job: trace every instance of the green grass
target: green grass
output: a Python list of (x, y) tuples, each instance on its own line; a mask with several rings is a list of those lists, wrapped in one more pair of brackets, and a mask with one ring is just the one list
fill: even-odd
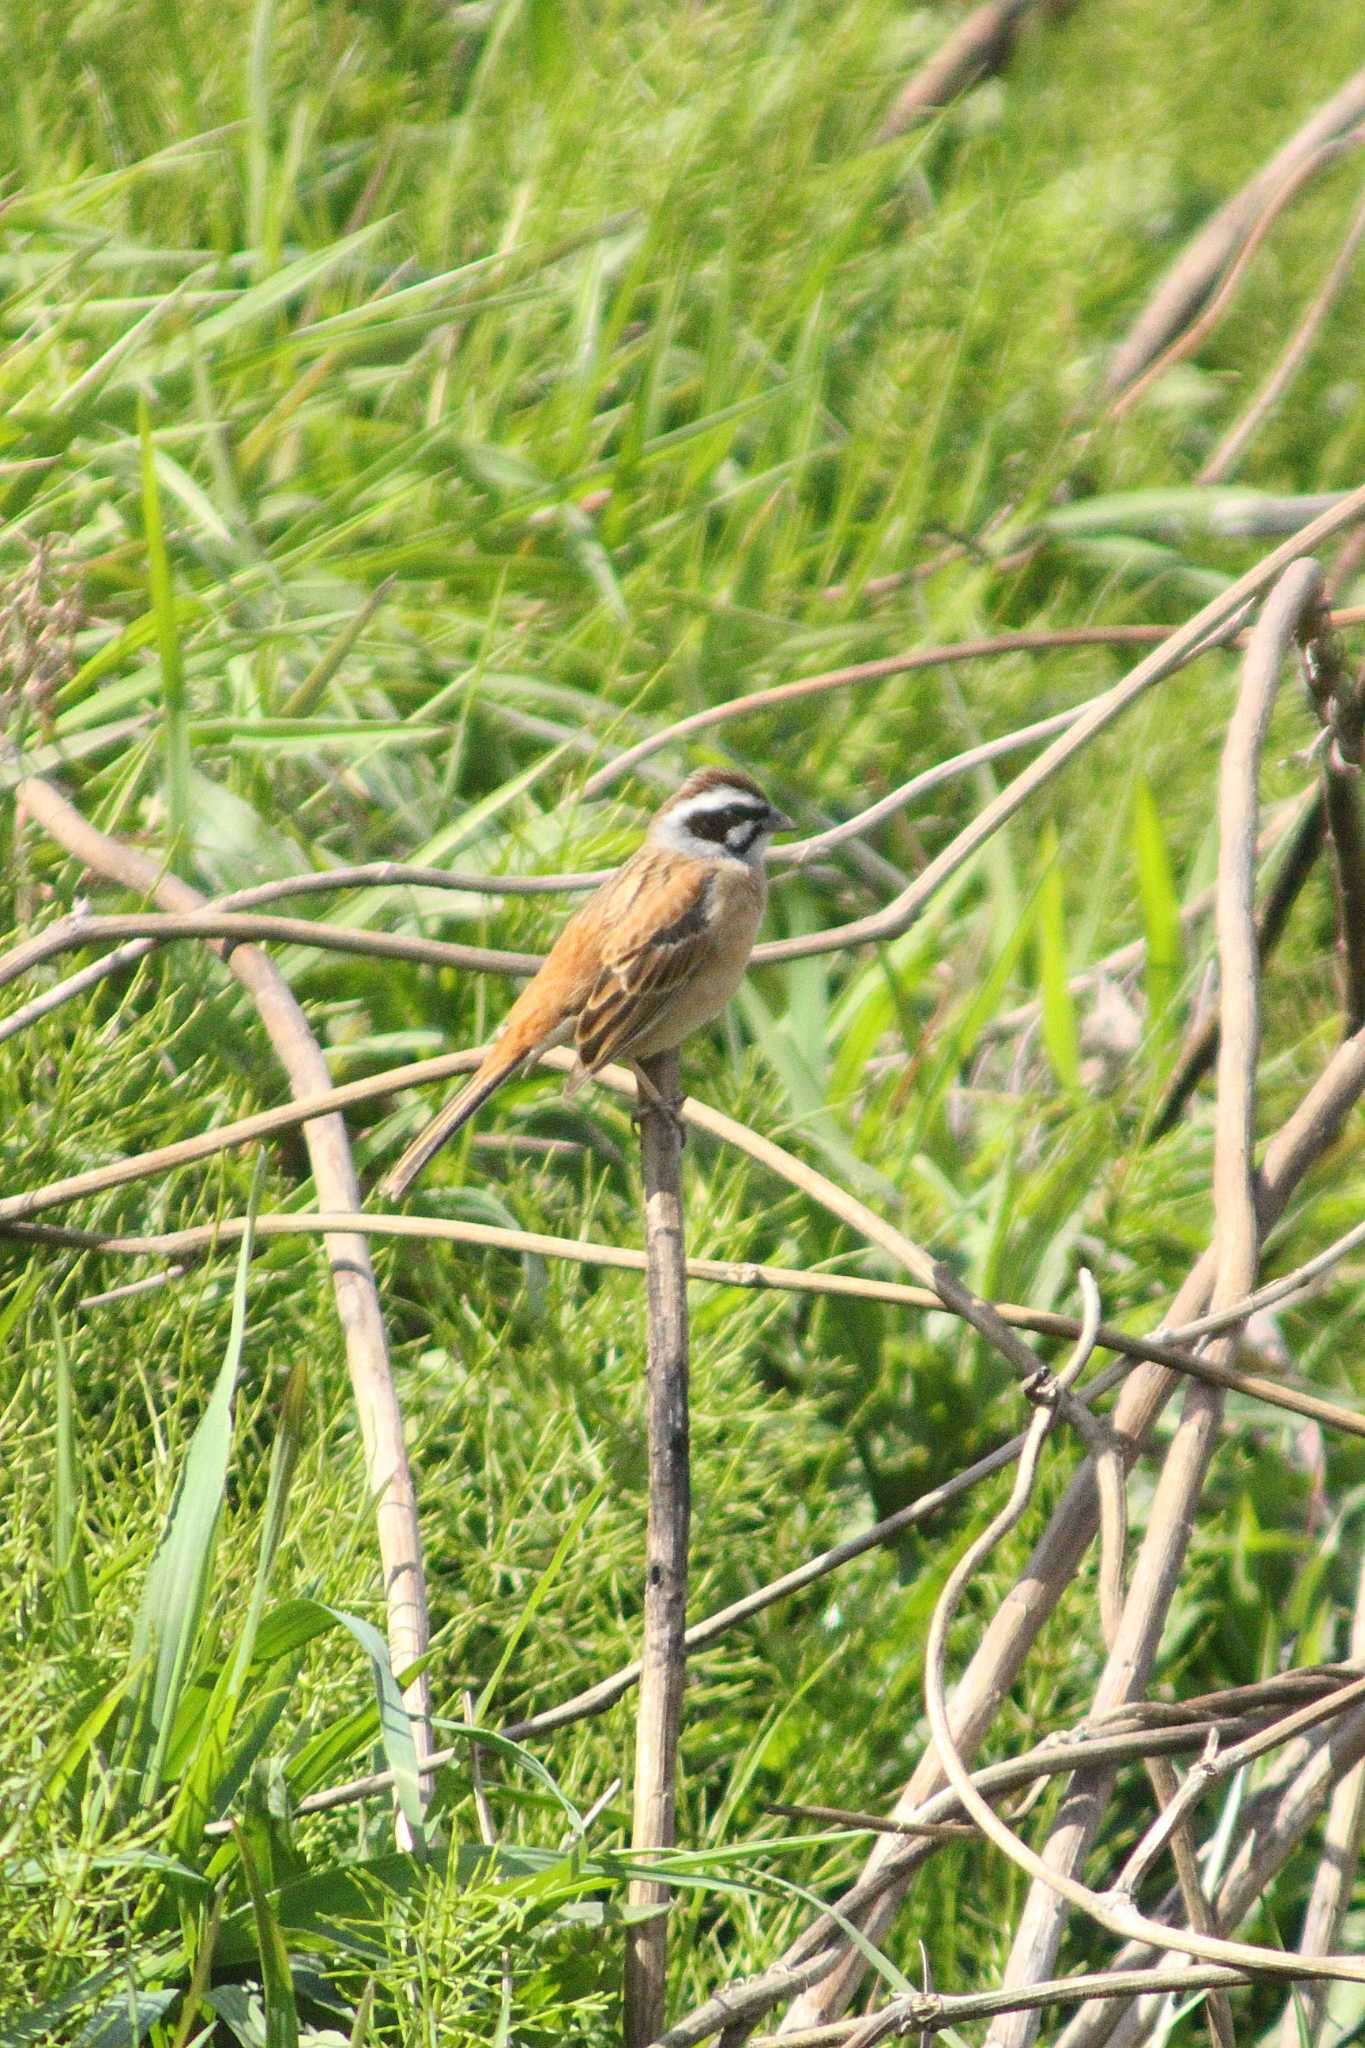
[[(611, 746), (748, 688), (981, 631), (1186, 615), (1261, 550), (1151, 513), (1146, 493), (1182, 491), (1268, 365), (1345, 229), (1351, 176), (1331, 171), (1274, 236), (1214, 340), (1120, 427), (1084, 430), (1102, 358), (1191, 228), (1360, 60), (1351, 8), (1205, 1), (1172, 27), (1152, 0), (1076, 9), (931, 129), (875, 147), (884, 107), (953, 14), (874, 0), (676, 7), (99, 1), (12, 9), (1, 27), (0, 574), (6, 581), (7, 728), (92, 818), (211, 890), (385, 856), (515, 873), (604, 864), (630, 847), (660, 786), (696, 760), (739, 759), (811, 830), (958, 747), (1082, 700), (1123, 668), (1094, 649), (918, 673), (727, 726), (590, 806), (575, 799)], [(630, 1767), (631, 1703), (486, 1764), (499, 1848), (482, 1853), (468, 1769), (446, 1772), (430, 1860), (397, 1858), (386, 1803), (291, 1820), (291, 1799), (369, 1768), (382, 1749), (371, 1644), (384, 1615), (358, 1435), (321, 1252), (277, 1239), (243, 1270), (211, 1260), (160, 1291), (82, 1308), (132, 1271), (91, 1254), (0, 1248), (5, 1681), (0, 1716), (0, 2041), (588, 2043), (617, 2039), (627, 1795), (573, 1826)], [(1206, 963), (1206, 935), (1173, 952), (1174, 911), (1210, 878), (1214, 773), (1235, 670), (1210, 660), (1162, 686), (1011, 826), (917, 928), (879, 952), (767, 970), (686, 1062), (690, 1087), (832, 1169), (997, 1297), (1072, 1307), (1083, 1256), (1113, 1318), (1151, 1323), (1210, 1229), (1208, 1101), (1159, 1145), (1143, 1143)], [(376, 1247), (419, 1488), (434, 1626), (430, 1683), (447, 1722), (492, 1678), (492, 1725), (567, 1695), (635, 1654), (643, 1522), (642, 1293), (633, 1278), (432, 1245)], [(775, 1956), (807, 1912), (791, 1884), (831, 1893), (859, 1867), (862, 1843), (773, 1820), (770, 1799), (882, 1805), (924, 1741), (921, 1647), (933, 1597), (996, 1493), (766, 1613), (697, 1659), (688, 1696), (670, 1999), (677, 2009)], [(694, 1615), (704, 1614), (949, 1475), (1017, 1426), (1003, 1367), (940, 1316), (694, 1288)], [(246, 999), (203, 953), (174, 947), (7, 1043), (0, 1084), (7, 1189), (158, 1144), (282, 1099), (284, 1084)], [(1179, 1694), (1344, 1652), (1365, 1465), (1353, 1443), (1328, 1443), (1320, 1489), (1298, 1430), (1235, 1401), (1160, 1675)], [(508, 1090), (481, 1128), (582, 1141), (555, 1159), (458, 1149), (429, 1176), (433, 1210), (525, 1228), (639, 1241), (633, 1134), (612, 1100), (533, 1079)], [(486, 1035), (507, 999), (501, 984), (291, 948), (278, 956), (341, 1080)], [(1365, 466), (1358, 277), (1238, 482), (1277, 494), (1352, 487)], [(896, 1967), (952, 1990), (996, 1980), (1020, 1886), (993, 1854), (953, 1847), (929, 1865), (887, 1942)], [(740, 1160), (694, 1139), (686, 1158), (690, 1245), (698, 1255), (877, 1268), (842, 1230)], [(1287, 1111), (1335, 1041), (1331, 899), (1315, 880), (1270, 982), (1262, 1128)], [(534, 949), (563, 915), (554, 902), (366, 891), (308, 903), (312, 916)], [(999, 1752), (1083, 1710), (1102, 1654), (1084, 1586), (1032, 1658), (993, 1739)], [(256, 1164), (236, 1156), (102, 1196), (68, 1220), (142, 1230), (244, 1213)], [(1065, 978), (1145, 932), (1152, 1027), (1102, 1073)], [(5, 921), (17, 934), (104, 890), (5, 805)], [(1354, 1264), (1282, 1323), (1297, 1372), (1352, 1400), (1361, 1273)], [(1365, 1172), (1355, 1126), (1282, 1227), (1284, 1265), (1358, 1217)], [(844, 858), (775, 890), (770, 929), (794, 933), (872, 908), (878, 888)], [(882, 860), (909, 874), (991, 793), (986, 772), (877, 835)], [(168, 1539), (192, 1546), (198, 1594), (158, 1686), (157, 1562)], [(972, 535), (1003, 555), (1047, 518), (1044, 548), (1004, 575), (969, 550), (875, 604), (860, 589)], [(1303, 786), (1310, 720), (1287, 686), (1266, 757), (1270, 799)], [(424, 1108), (410, 1096), (352, 1119), (362, 1178), (393, 1157)], [(264, 1160), (260, 1207), (312, 1206), (301, 1147), (284, 1140)], [(1027, 1527), (985, 1574), (957, 1647), (963, 1657), (1024, 1554)], [(1260, 1923), (1294, 1937), (1307, 1879), (1291, 1862)], [(989, 1044), (995, 1014), (1041, 994), (1042, 1037)], [(1110, 1818), (1125, 1842), (1146, 1808), (1135, 1777)], [(202, 1811), (230, 1794), (240, 1834), (206, 1838)], [(1251, 2029), (1278, 2011), (1269, 1991), (1243, 2005)]]

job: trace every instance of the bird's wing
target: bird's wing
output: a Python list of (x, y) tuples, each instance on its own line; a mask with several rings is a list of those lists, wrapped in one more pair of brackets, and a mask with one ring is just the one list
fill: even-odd
[(678, 864), (659, 862), (642, 880), (635, 901), (622, 904), (620, 916), (609, 925), (603, 945), (600, 972), (576, 1019), (575, 1040), (583, 1071), (590, 1073), (629, 1049), (652, 1026), (680, 987), (703, 969), (713, 946), (708, 914), (713, 875), (693, 862)]

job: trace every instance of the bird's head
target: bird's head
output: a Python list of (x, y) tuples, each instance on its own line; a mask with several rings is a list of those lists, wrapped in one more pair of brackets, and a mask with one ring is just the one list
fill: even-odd
[(790, 828), (792, 821), (770, 803), (757, 783), (741, 772), (727, 769), (704, 769), (693, 773), (657, 812), (650, 828), (650, 840), (673, 851), (701, 859), (731, 858), (760, 869), (772, 834)]

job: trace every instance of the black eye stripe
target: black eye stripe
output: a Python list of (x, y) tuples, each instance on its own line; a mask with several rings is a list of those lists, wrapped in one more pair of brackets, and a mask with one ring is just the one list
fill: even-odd
[[(761, 808), (749, 802), (737, 802), (733, 804), (701, 811), (688, 820), (688, 828), (696, 837), (718, 843), (726, 839), (730, 833), (742, 825), (749, 824), (757, 830), (766, 814), (766, 806)], [(745, 845), (753, 843), (751, 836)]]

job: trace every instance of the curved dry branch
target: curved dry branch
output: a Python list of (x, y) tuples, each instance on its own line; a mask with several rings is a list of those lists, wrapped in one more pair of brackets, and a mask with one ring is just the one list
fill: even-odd
[(1251, 441), (1278, 404), (1307, 357), (1350, 276), (1365, 232), (1365, 200), (1361, 201), (1331, 267), (1270, 374), (1238, 420), (1229, 429), (1202, 468), (1198, 482), (1210, 484), (1224, 482), (1236, 468)]
[(1132, 382), (1199, 307), (1272, 194), (1298, 166), (1365, 116), (1365, 71), (1353, 73), (1338, 90), (1205, 225), (1171, 265), (1112, 357), (1105, 381), (1108, 392), (1119, 392)]
[[(1254, 907), (1259, 768), (1263, 742), (1285, 658), (1321, 589), (1321, 570), (1312, 560), (1290, 564), (1267, 601), (1246, 654), (1243, 683), (1228, 730), (1220, 777), (1218, 875), (1216, 913), (1220, 974), (1220, 1025), (1213, 1189), (1217, 1264), (1212, 1306), (1223, 1309), (1254, 1286), (1260, 1236), (1254, 1181), (1254, 1114), (1259, 1037), (1259, 972)], [(1222, 1419), (1223, 1395), (1207, 1386), (1193, 1386), (1163, 1466), (1120, 1627), (1095, 1693), (1094, 1711), (1116, 1708), (1146, 1690)], [(1096, 1836), (1112, 1787), (1112, 1772), (1079, 1774), (1055, 1819), (1015, 1936), (1004, 1982), (1018, 1986), (1050, 1974), (1061, 1938), (1067, 1903), (1082, 1903), (1076, 1876)], [(1026, 2048), (1037, 2022), (1033, 2014), (1009, 2015), (990, 2038), (1000, 2048)], [(1187, 1951), (1213, 1961), (1245, 1961), (1206, 1946)], [(1229, 1363), (1234, 1338), (1217, 1339), (1219, 1363)], [(1178, 1798), (1165, 1811), (1179, 1818)]]
[(1174, 366), (1191, 355), (1222, 318), (1254, 258), (1281, 213), (1321, 169), (1365, 138), (1365, 131), (1357, 131), (1331, 141), (1292, 168), (1260, 214), (1224, 278), (1197, 316), (1110, 405), (1110, 417), (1121, 418), (1139, 402), (1151, 387)]
[(1197, 650), (1233, 624), (1248, 601), (1259, 596), (1304, 552), (1365, 516), (1365, 487), (1360, 487), (1319, 516), (1220, 594), (1097, 701), (1072, 729), (1057, 739), (944, 848), (907, 889), (876, 913), (838, 927), (760, 945), (752, 956), (757, 963), (785, 960), (895, 937), (910, 927), (937, 891), (1041, 788), (1148, 689), (1185, 665)]
[[(367, 1491), (375, 1504), (391, 1658), (397, 1675), (410, 1671), (426, 1656), (429, 1626), (416, 1500), (368, 1244), (362, 1235), (328, 1238), (327, 1252), (364, 1448)], [(92, 827), (52, 785), (30, 775), (19, 782), (17, 796), (28, 816), (57, 842), (94, 871), (169, 906), (178, 916), (194, 915), (203, 899), (186, 883), (161, 871), (156, 862)], [(330, 1078), (323, 1055), (297, 1002), (272, 962), (252, 946), (222, 947), (214, 947), (253, 1000), (292, 1090), (303, 1097), (327, 1090)], [(314, 1118), (304, 1130), (319, 1199), (329, 1208), (358, 1208), (359, 1192), (343, 1118), (334, 1113)], [(419, 1674), (407, 1687), (403, 1697), (414, 1722), (419, 1755), (430, 1749), (430, 1699), (426, 1677)], [(407, 1839), (406, 1823), (400, 1820), (400, 1839)]]
[(236, 944), (284, 943), (475, 972), (531, 975), (540, 964), (540, 956), (474, 947), (412, 936), (336, 926), (321, 921), (238, 912), (222, 912), (207, 908), (190, 911), (115, 915), (84, 915), (62, 918), (0, 959), (0, 986), (4, 986), (35, 967), (66, 952), (97, 944), (145, 940), (153, 945), (186, 938), (220, 940)]

